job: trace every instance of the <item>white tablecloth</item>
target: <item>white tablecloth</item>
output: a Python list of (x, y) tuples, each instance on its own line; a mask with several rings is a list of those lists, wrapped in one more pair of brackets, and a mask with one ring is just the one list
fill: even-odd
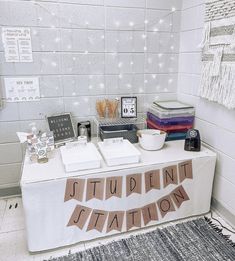
[[(126, 211), (141, 208), (149, 204), (155, 203), (157, 207), (158, 220), (152, 220), (146, 225), (148, 226), (191, 216), (196, 215), (203, 214), (209, 211), (216, 158), (216, 154), (203, 146), (201, 152), (186, 152), (183, 148), (183, 141), (176, 141), (166, 143), (163, 149), (159, 151), (150, 152), (140, 149), (139, 145), (136, 145), (141, 153), (141, 162), (137, 164), (133, 164), (114, 167), (108, 167), (103, 161), (100, 169), (66, 173), (60, 157), (59, 150), (56, 150), (54, 156), (48, 163), (44, 164), (31, 163), (26, 155), (23, 168), (21, 183), (23, 203), (25, 215), (27, 233), (28, 247), (29, 251), (37, 251), (46, 250), (110, 235), (120, 232), (113, 230), (107, 233), (107, 229), (108, 215), (101, 232), (95, 229), (87, 231), (88, 226), (93, 209), (109, 212), (114, 211), (125, 211), (121, 232), (126, 232), (127, 231), (126, 216)], [(94, 198), (86, 201), (86, 189), (87, 179), (92, 178), (108, 178), (111, 177), (122, 177), (122, 194), (120, 198), (116, 197), (112, 197), (108, 199), (103, 198), (102, 200)], [(169, 166), (178, 166), (178, 164), (192, 159), (192, 178), (187, 178), (177, 184), (170, 184), (164, 187), (162, 177), (162, 169)], [(168, 195), (180, 186), (182, 186), (190, 200), (184, 201), (179, 208), (174, 204), (175, 211), (168, 212), (163, 216), (158, 207), (158, 200)], [(81, 201), (74, 199), (64, 201), (66, 185), (68, 178), (76, 178), (85, 180), (84, 195)], [(68, 223), (77, 205), (86, 207), (91, 209), (91, 213), (87, 219), (86, 223), (82, 229), (74, 225), (68, 227)], [(141, 194), (133, 193), (127, 197), (126, 192), (126, 176), (137, 173), (142, 175)], [(153, 189), (147, 192), (145, 188), (145, 173), (149, 171), (160, 169), (160, 189)], [(141, 227), (145, 227), (143, 217), (141, 214)], [(138, 227), (134, 227), (131, 229), (138, 229)]]

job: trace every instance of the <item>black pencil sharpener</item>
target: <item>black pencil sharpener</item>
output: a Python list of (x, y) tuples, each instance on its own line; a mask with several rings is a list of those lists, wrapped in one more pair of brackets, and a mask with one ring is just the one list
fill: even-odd
[(187, 132), (185, 141), (184, 150), (187, 151), (200, 151), (201, 149), (201, 143), (200, 134), (198, 130), (194, 129), (189, 129)]

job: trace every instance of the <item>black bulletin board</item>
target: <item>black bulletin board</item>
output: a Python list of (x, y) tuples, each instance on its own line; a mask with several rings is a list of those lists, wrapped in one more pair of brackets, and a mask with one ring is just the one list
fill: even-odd
[(66, 113), (68, 114), (59, 115), (48, 117), (47, 118), (49, 126), (50, 131), (53, 131), (55, 144), (57, 142), (59, 142), (65, 140), (70, 140), (74, 138), (75, 136), (75, 134), (72, 122), (70, 113)]

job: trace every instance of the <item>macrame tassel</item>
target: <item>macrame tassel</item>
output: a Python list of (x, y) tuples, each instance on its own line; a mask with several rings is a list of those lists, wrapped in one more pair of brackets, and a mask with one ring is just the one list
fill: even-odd
[(232, 33), (232, 38), (230, 46), (231, 49), (235, 50), (235, 26), (234, 24), (233, 35)]
[(207, 22), (204, 27), (203, 30), (203, 35), (201, 43), (197, 46), (202, 49), (207, 45), (209, 45), (210, 39), (210, 34), (211, 26), (210, 22)]
[(222, 60), (223, 52), (224, 48), (222, 47), (218, 48), (217, 48), (214, 53), (214, 59), (212, 67), (212, 75), (210, 76), (219, 76), (220, 72), (220, 68)]

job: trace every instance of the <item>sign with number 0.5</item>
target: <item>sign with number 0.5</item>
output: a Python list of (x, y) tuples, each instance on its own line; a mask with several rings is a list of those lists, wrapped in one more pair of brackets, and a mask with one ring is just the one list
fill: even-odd
[(121, 97), (121, 117), (124, 118), (136, 118), (137, 116), (137, 97)]

